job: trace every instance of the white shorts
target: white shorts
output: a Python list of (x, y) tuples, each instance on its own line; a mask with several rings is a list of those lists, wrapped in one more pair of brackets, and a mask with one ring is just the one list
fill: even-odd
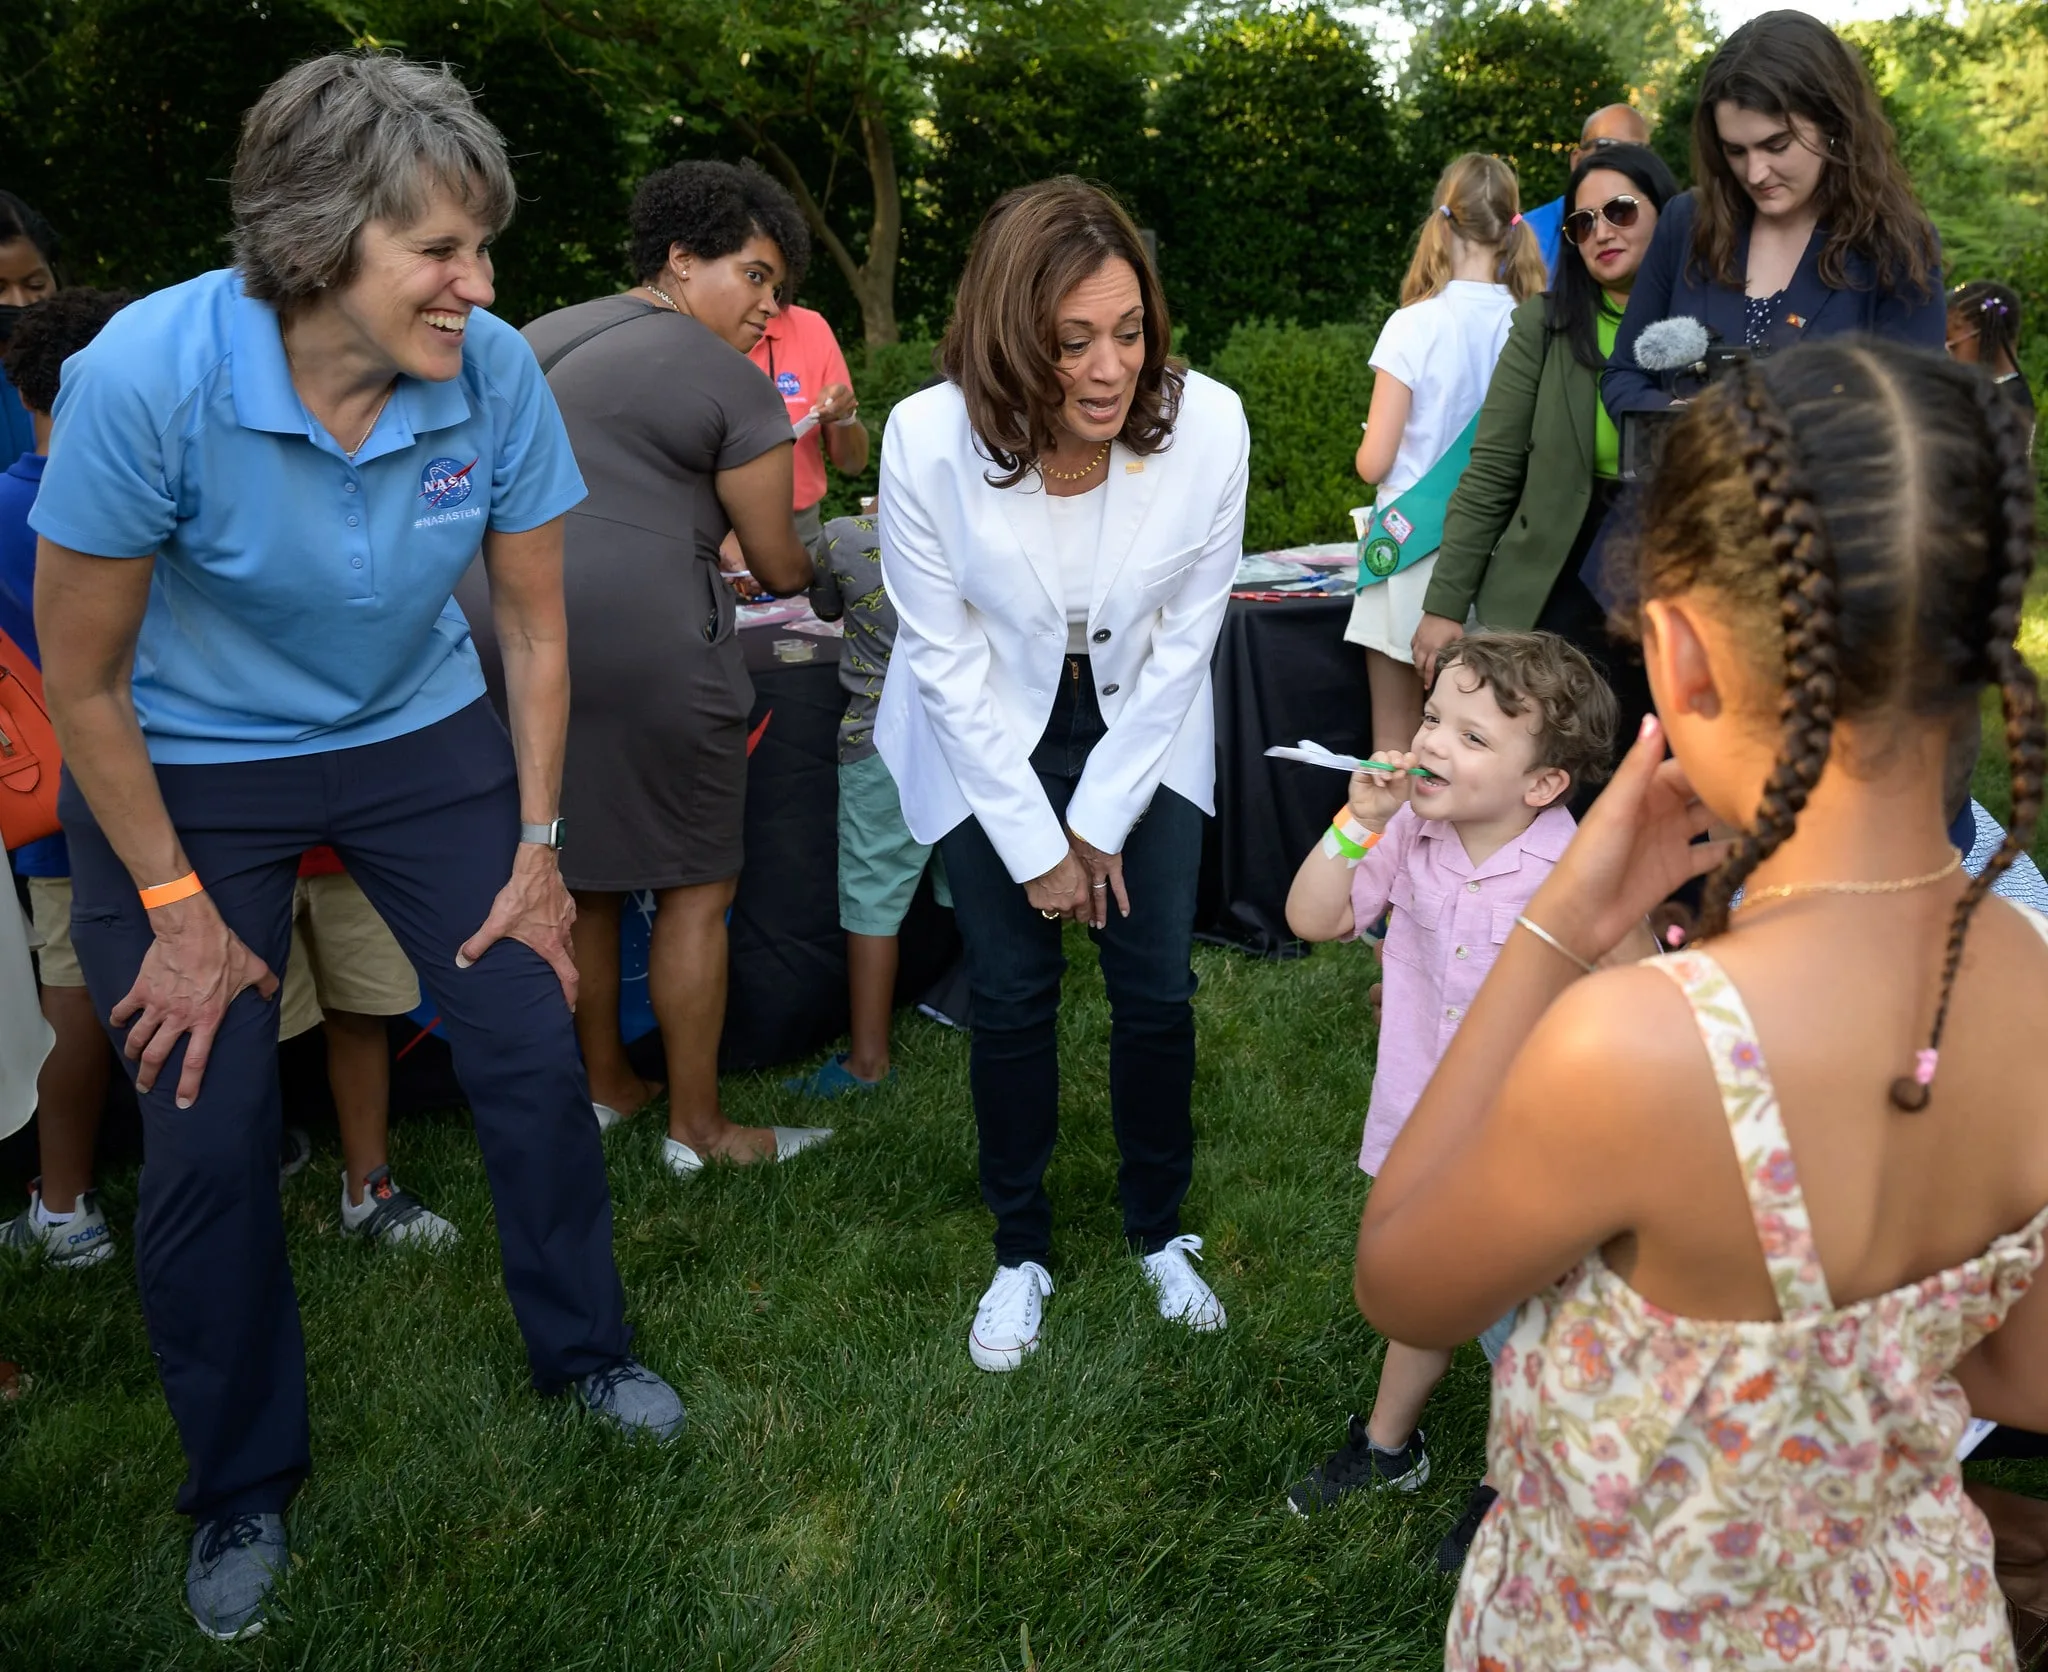
[(1404, 664), (1412, 664), (1411, 642), (1422, 619), (1424, 602), (1437, 558), (1432, 555), (1357, 593), (1343, 637), (1347, 641), (1381, 653)]

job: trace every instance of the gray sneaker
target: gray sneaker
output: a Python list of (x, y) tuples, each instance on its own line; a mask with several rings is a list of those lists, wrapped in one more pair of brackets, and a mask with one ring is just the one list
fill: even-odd
[(92, 1190), (79, 1193), (73, 1215), (61, 1224), (44, 1224), (37, 1215), (41, 1204), (40, 1177), (31, 1184), (29, 1208), (0, 1227), (0, 1248), (16, 1255), (38, 1259), (58, 1269), (82, 1270), (111, 1256), (116, 1242)]
[(629, 1357), (606, 1369), (579, 1378), (574, 1386), (585, 1407), (632, 1437), (647, 1434), (665, 1443), (682, 1434), (687, 1416), (677, 1393), (663, 1380), (634, 1358)]
[(194, 1529), (186, 1579), (187, 1604), (201, 1632), (216, 1641), (232, 1641), (260, 1634), (265, 1622), (265, 1603), (289, 1563), (283, 1516), (273, 1513), (251, 1513), (200, 1522)]
[(453, 1245), (460, 1237), (454, 1225), (427, 1208), (418, 1197), (396, 1185), (386, 1164), (367, 1175), (362, 1204), (350, 1204), (346, 1169), (342, 1172), (341, 1223), (343, 1234), (383, 1245), (414, 1245), (431, 1248)]

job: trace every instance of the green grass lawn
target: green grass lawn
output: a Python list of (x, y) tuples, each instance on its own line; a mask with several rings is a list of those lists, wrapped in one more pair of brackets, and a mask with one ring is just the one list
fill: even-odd
[[(1486, 1382), (1477, 1349), (1463, 1352), (1430, 1420), (1438, 1474), (1424, 1493), (1300, 1523), (1280, 1498), (1369, 1394), (1378, 1344), (1349, 1303), (1348, 1268), (1364, 1183), (1354, 1166), (1373, 1046), (1364, 998), (1374, 961), (1349, 946), (1282, 966), (1201, 950), (1198, 1170), (1185, 1220), (1207, 1238), (1207, 1272), (1231, 1312), (1227, 1332), (1199, 1338), (1160, 1321), (1121, 1242), (1105, 1084), (1106, 1012), (1089, 944), (1076, 933), (1064, 1026), (1065, 1130), (1052, 1172), (1058, 1262), (1044, 1350), (1019, 1373), (990, 1377), (969, 1366), (964, 1331), (993, 1263), (975, 1178), (964, 1038), (915, 1017), (901, 1023), (899, 1086), (842, 1111), (836, 1143), (789, 1166), (673, 1180), (659, 1167), (657, 1125), (644, 1118), (609, 1140), (619, 1256), (641, 1354), (676, 1381), (691, 1411), (689, 1435), (671, 1451), (617, 1441), (564, 1402), (535, 1399), (498, 1274), (484, 1174), (465, 1118), (410, 1119), (394, 1138), (400, 1174), (466, 1233), (451, 1256), (368, 1252), (337, 1236), (333, 1134), (286, 1194), (288, 1230), (309, 1343), (315, 1470), (291, 1517), (295, 1556), (277, 1624), (251, 1645), (224, 1651), (199, 1639), (181, 1609), (185, 1524), (169, 1510), (182, 1462), (153, 1371), (125, 1258), (83, 1274), (0, 1272), (0, 1350), (25, 1364), (34, 1386), (0, 1413), (0, 1659), (13, 1666), (804, 1668), (1022, 1668), (1075, 1668), (1419, 1667), (1436, 1663), (1451, 1585), (1433, 1572), (1432, 1551), (1480, 1470)], [(772, 1076), (728, 1081), (732, 1112), (762, 1123), (804, 1116)], [(133, 1175), (108, 1180), (104, 1199), (125, 1243), (136, 1191)]]
[[(1368, 953), (1341, 946), (1280, 966), (1201, 949), (1198, 1167), (1185, 1221), (1207, 1239), (1207, 1272), (1231, 1313), (1227, 1332), (1198, 1338), (1159, 1321), (1120, 1238), (1105, 1084), (1106, 1011), (1087, 940), (1070, 933), (1064, 1135), (1051, 1172), (1059, 1260), (1044, 1349), (1019, 1373), (988, 1377), (968, 1365), (964, 1333), (992, 1260), (975, 1178), (964, 1038), (912, 1016), (899, 1028), (900, 1085), (839, 1112), (836, 1143), (791, 1165), (674, 1181), (659, 1167), (657, 1122), (643, 1118), (609, 1139), (618, 1250), (641, 1354), (682, 1389), (691, 1431), (669, 1451), (617, 1441), (564, 1402), (535, 1399), (499, 1280), (484, 1173), (463, 1116), (407, 1120), (394, 1140), (400, 1175), (466, 1233), (449, 1256), (371, 1253), (337, 1236), (334, 1134), (287, 1192), (288, 1227), (309, 1345), (315, 1472), (292, 1514), (295, 1560), (269, 1633), (237, 1649), (203, 1643), (181, 1608), (186, 1525), (169, 1510), (183, 1464), (155, 1379), (126, 1259), (74, 1276), (0, 1268), (0, 1352), (23, 1362), (34, 1385), (0, 1412), (0, 1662), (9, 1667), (804, 1669), (1415, 1668), (1438, 1665), (1451, 1582), (1434, 1574), (1432, 1552), (1480, 1471), (1487, 1385), (1476, 1348), (1462, 1351), (1428, 1418), (1436, 1475), (1420, 1495), (1349, 1505), (1310, 1526), (1284, 1511), (1281, 1494), (1367, 1401), (1380, 1347), (1349, 1303), (1350, 1252), (1365, 1185), (1354, 1165), (1372, 1063)], [(807, 1118), (771, 1075), (728, 1081), (732, 1113), (762, 1123)], [(136, 1190), (133, 1175), (109, 1179), (103, 1197), (126, 1244)], [(2048, 1467), (1989, 1470), (2005, 1484), (2048, 1491)], [(1977, 791), (2002, 817), (2002, 770), (1988, 758)]]

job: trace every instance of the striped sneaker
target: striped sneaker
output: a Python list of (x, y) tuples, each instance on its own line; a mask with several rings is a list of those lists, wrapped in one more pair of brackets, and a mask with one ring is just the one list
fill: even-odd
[(418, 1197), (394, 1184), (388, 1165), (376, 1168), (366, 1178), (362, 1204), (351, 1205), (346, 1170), (342, 1176), (341, 1222), (344, 1235), (360, 1237), (377, 1244), (415, 1244), (436, 1249), (460, 1240), (454, 1225), (430, 1211)]

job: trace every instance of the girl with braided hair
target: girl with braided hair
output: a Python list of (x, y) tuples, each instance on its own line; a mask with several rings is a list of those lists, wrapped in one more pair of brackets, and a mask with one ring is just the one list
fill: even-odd
[[(2037, 687), (2013, 643), (2035, 544), (2026, 443), (2008, 403), (1976, 370), (1876, 340), (1809, 344), (1715, 387), (1678, 422), (1645, 511), (1636, 561), (1642, 646), (1657, 711), (1525, 912), (1376, 1181), (1361, 1227), (1355, 1287), (1361, 1311), (1393, 1339), (1448, 1347), (1528, 1295), (1496, 1368), (1488, 1463), (1500, 1493), (1465, 1566), (1446, 1651), (1452, 1669), (2013, 1666), (1985, 1520), (1963, 1493), (1953, 1450), (1969, 1415), (2048, 1427), (2048, 1301), (2023, 1301), (2048, 1230), (2048, 1068), (2038, 1020), (2048, 1002), (2048, 919), (1985, 893), (2030, 839), (2042, 796), (2044, 744)], [(1992, 683), (2002, 692), (2015, 798), (2012, 831), (1982, 876), (1967, 878), (1946, 838), (1942, 764), (1956, 715)], [(1709, 869), (1698, 942), (1679, 954), (1611, 970), (1598, 963), (1678, 883)], [(1733, 841), (1696, 842), (1718, 820)]]

